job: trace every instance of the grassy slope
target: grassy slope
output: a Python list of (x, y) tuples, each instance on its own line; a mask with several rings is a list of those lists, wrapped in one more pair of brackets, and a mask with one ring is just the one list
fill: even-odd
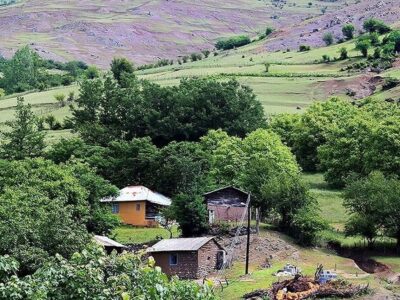
[[(338, 45), (316, 49), (306, 52), (281, 52), (267, 53), (260, 49), (263, 42), (256, 42), (247, 46), (221, 53), (217, 56), (211, 56), (200, 61), (140, 71), (137, 73), (141, 78), (148, 79), (163, 85), (177, 84), (180, 79), (187, 77), (215, 76), (221, 79), (235, 77), (242, 83), (250, 86), (263, 104), (267, 114), (285, 112), (298, 112), (315, 100), (322, 100), (330, 96), (324, 89), (320, 88), (321, 84), (334, 78), (339, 77), (348, 78), (349, 74), (339, 71), (344, 66), (359, 60), (358, 54), (354, 49), (354, 42), (348, 42)], [(341, 47), (347, 47), (351, 59), (328, 64), (324, 63), (317, 63), (325, 53), (331, 57), (338, 56), (338, 52)], [(264, 63), (271, 63), (270, 71), (266, 74)]]
[[(138, 244), (147, 243), (153, 241), (157, 239), (157, 237), (161, 237), (165, 239), (169, 237), (169, 232), (165, 229), (160, 227), (154, 228), (145, 228), (129, 226), (125, 225), (127, 226), (122, 226), (116, 229), (112, 232), (111, 236), (113, 236), (115, 240), (123, 244)], [(179, 232), (177, 227), (173, 227), (173, 237), (179, 237)]]

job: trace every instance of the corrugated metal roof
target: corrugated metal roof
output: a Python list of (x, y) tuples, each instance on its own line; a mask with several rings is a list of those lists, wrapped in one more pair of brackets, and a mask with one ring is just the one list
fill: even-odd
[(94, 238), (95, 241), (99, 244), (103, 246), (116, 247), (125, 248), (125, 246), (105, 236), (103, 236), (95, 235)]
[(231, 188), (236, 190), (244, 194), (248, 195), (250, 194), (240, 189), (233, 186), (224, 186), (226, 187), (222, 187), (217, 189), (203, 194), (204, 196), (207, 195), (223, 190)]
[(196, 251), (200, 249), (204, 245), (215, 237), (200, 237), (198, 238), (182, 238), (168, 239), (162, 240), (151, 247), (147, 249), (147, 252), (160, 252), (181, 251)]
[(148, 201), (152, 203), (165, 206), (169, 206), (171, 204), (171, 200), (163, 195), (152, 191), (146, 187), (142, 186), (129, 186), (122, 189), (118, 197), (105, 198), (100, 201), (103, 202), (118, 202), (141, 201)]

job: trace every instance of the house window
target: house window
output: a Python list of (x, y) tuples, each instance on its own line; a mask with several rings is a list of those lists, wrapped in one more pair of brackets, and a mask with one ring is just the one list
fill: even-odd
[(140, 204), (136, 204), (136, 211), (140, 211)]
[(174, 254), (170, 254), (169, 257), (169, 264), (170, 266), (177, 265), (178, 263), (178, 256), (175, 252)]
[(112, 213), (117, 214), (119, 213), (119, 203), (112, 203)]

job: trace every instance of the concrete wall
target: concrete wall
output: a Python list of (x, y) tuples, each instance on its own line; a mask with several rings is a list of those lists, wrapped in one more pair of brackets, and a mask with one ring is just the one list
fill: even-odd
[[(119, 202), (119, 211), (118, 215), (120, 216), (123, 223), (131, 225), (140, 226), (155, 226), (156, 222), (153, 220), (146, 220), (145, 216), (146, 210), (146, 201), (132, 201), (130, 202)], [(139, 211), (137, 208), (138, 205)]]

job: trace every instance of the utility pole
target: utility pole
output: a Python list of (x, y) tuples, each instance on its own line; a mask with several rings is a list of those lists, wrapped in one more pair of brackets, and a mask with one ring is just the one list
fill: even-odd
[(245, 273), (246, 275), (249, 274), (249, 257), (250, 239), (250, 230), (251, 212), (251, 207), (250, 202), (251, 204), (250, 197), (250, 193), (249, 195), (248, 208), (247, 215), (248, 213), (247, 220), (247, 239), (246, 256), (246, 260)]

